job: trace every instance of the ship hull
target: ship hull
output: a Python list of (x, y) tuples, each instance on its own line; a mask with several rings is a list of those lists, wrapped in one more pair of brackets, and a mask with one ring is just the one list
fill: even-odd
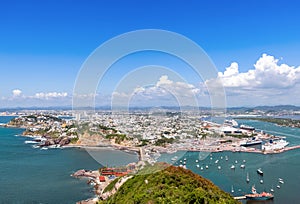
[(246, 194), (246, 199), (251, 200), (271, 200), (274, 198), (270, 196), (264, 196), (256, 197), (252, 196), (254, 197), (250, 196), (247, 196)]

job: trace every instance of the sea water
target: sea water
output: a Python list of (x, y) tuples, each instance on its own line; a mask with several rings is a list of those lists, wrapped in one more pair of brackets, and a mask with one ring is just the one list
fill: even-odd
[[(94, 160), (84, 149), (74, 148), (54, 149), (42, 150), (39, 148), (33, 148), (31, 144), (25, 144), (25, 141), (31, 139), (19, 135), (25, 130), (17, 128), (6, 128), (0, 127), (0, 182), (1, 186), (0, 191), (0, 203), (53, 203), (66, 204), (89, 198), (94, 196), (93, 188), (86, 183), (87, 179), (77, 179), (70, 176), (71, 174), (80, 169), (88, 169), (95, 170), (101, 167), (102, 164)], [(117, 164), (116, 160), (123, 162), (132, 162), (138, 159), (137, 155), (109, 149), (98, 149), (98, 153), (102, 155), (106, 155), (107, 161), (112, 161)], [(0, 123), (7, 123), (12, 117), (0, 117)], [(109, 160), (111, 155), (113, 157)]]
[[(225, 191), (232, 194), (234, 196), (240, 196), (251, 192), (251, 188), (254, 184), (258, 192), (265, 191), (269, 192), (272, 187), (274, 190), (274, 200), (265, 202), (266, 203), (282, 204), (293, 203), (299, 203), (300, 175), (300, 149), (298, 149), (278, 154), (268, 154), (266, 155), (255, 153), (223, 152), (207, 154), (203, 157), (204, 154), (197, 152), (186, 152), (183, 156), (173, 163), (174, 165), (179, 166), (184, 160), (186, 157), (186, 167), (196, 173), (208, 179)], [(249, 125), (265, 131), (265, 132), (279, 136), (285, 136), (290, 145), (300, 145), (300, 129), (298, 128), (280, 127), (274, 124), (266, 122), (247, 120), (238, 120), (239, 123)], [(163, 154), (159, 160), (171, 163), (175, 154)], [(256, 171), (258, 168), (262, 168), (264, 175), (260, 176)], [(242, 201), (245, 203), (262, 203), (257, 201)], [(246, 183), (247, 172), (249, 175), (250, 182)], [(279, 183), (279, 178), (283, 179), (284, 184)], [(246, 165), (244, 169), (239, 167), (242, 164)], [(231, 169), (231, 165), (235, 165), (235, 170)], [(262, 185), (259, 180), (264, 180)], [(208, 164), (208, 169), (204, 168)], [(222, 169), (217, 169), (219, 165)], [(224, 160), (227, 156), (228, 161)], [(280, 189), (276, 188), (279, 184)], [(232, 193), (232, 187), (235, 192)], [(197, 159), (199, 163), (195, 163)], [(217, 164), (215, 160), (219, 160)], [(202, 166), (204, 170), (200, 170)]]

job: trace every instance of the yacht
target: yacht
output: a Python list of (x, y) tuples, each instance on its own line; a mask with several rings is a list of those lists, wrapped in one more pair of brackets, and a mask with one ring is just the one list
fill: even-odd
[(268, 142), (262, 145), (262, 150), (267, 151), (281, 150), (282, 149), (288, 145), (290, 143), (286, 141), (287, 140), (281, 139), (279, 140), (271, 140)]

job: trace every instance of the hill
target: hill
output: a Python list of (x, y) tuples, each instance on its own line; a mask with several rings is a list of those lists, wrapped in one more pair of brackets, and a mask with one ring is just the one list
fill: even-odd
[[(152, 167), (147, 167), (139, 174), (134, 176), (122, 185), (116, 193), (106, 201), (99, 201), (98, 204), (110, 204), (114, 203), (123, 204), (130, 204), (143, 203), (147, 204), (166, 203), (174, 203), (178, 204), (183, 203), (211, 203), (209, 204), (218, 203), (223, 204), (240, 203), (231, 197), (231, 195), (223, 191), (208, 180), (188, 170), (179, 167), (169, 166), (165, 166), (168, 164), (160, 163)], [(146, 174), (144, 173), (151, 172), (156, 168), (162, 168), (163, 170), (157, 171), (154, 173)]]

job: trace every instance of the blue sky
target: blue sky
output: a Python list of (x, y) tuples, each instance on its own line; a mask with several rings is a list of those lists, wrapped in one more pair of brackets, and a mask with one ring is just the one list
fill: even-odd
[[(81, 65), (91, 52), (105, 41), (123, 33), (139, 29), (160, 29), (169, 30), (184, 35), (199, 44), (211, 58), (221, 73), (235, 61), (239, 64), (239, 73), (247, 73), (260, 58), (264, 52), (280, 60), (276, 64), (285, 64), (297, 68), (300, 64), (299, 56), (300, 42), (300, 14), (298, 10), (300, 5), (297, 1), (261, 1), (257, 0), (249, 1), (208, 1), (201, 1), (197, 0), (187, 1), (170, 0), (160, 1), (141, 0), (135, 1), (120, 1), (110, 0), (96, 1), (46, 0), (42, 1), (34, 0), (13, 0), (0, 3), (0, 64), (1, 70), (0, 105), (4, 107), (9, 106), (54, 105), (60, 100), (64, 100), (64, 104), (68, 104), (71, 98), (63, 99), (66, 92), (69, 98), (72, 93), (75, 80)], [(294, 83), (271, 92), (282, 93), (278, 99), (271, 102), (267, 99), (261, 100), (243, 101), (235, 90), (231, 90), (232, 86), (225, 87), (228, 92), (228, 102), (230, 106), (241, 105), (259, 105), (270, 102), (270, 105), (290, 102), (292, 104), (300, 105), (300, 101), (296, 98), (289, 98), (288, 93), (295, 94), (296, 89), (291, 91), (291, 86), (296, 87), (299, 82), (296, 79)], [(199, 82), (189, 72), (184, 77), (188, 83), (197, 87)], [(166, 63), (163, 57), (154, 56), (156, 62)], [(150, 57), (137, 55), (136, 59), (140, 62)], [(181, 67), (171, 63), (172, 68), (176, 71), (180, 72)], [(38, 92), (50, 97), (41, 98), (35, 97)], [(21, 90), (16, 92), (13, 98), (12, 90)], [(124, 63), (123, 66), (133, 65)], [(106, 87), (112, 85), (107, 82)], [(241, 104), (237, 103), (240, 98)], [(157, 83), (158, 79), (152, 83)], [(259, 90), (263, 96), (263, 91)]]

